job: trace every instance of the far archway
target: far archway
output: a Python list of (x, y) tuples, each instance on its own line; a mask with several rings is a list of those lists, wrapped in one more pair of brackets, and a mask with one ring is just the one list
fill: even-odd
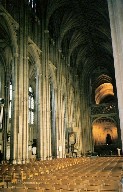
[(118, 132), (119, 134), (117, 123), (112, 119), (107, 117), (103, 118), (105, 117), (101, 118), (96, 119), (93, 123), (92, 130), (92, 131), (94, 146), (94, 151), (98, 153), (98, 155), (102, 156), (113, 155), (117, 155), (117, 148), (120, 148), (119, 136)]

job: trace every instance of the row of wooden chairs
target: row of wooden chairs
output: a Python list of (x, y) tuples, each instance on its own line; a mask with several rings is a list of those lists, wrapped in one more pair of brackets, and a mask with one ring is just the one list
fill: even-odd
[[(117, 191), (121, 191), (122, 186), (120, 182), (122, 175), (122, 157), (99, 157), (97, 158), (73, 158), (59, 159), (47, 161), (37, 161), (33, 162), (23, 165), (1, 165), (0, 167), (3, 172), (3, 175), (6, 175), (6, 171), (11, 170), (11, 179), (6, 180), (2, 180), (2, 182), (6, 181), (6, 186), (2, 189), (1, 187), (0, 191), (4, 190), (17, 191), (21, 190), (21, 192), (26, 191), (64, 191), (91, 191), (96, 192)], [(1, 177), (4, 178), (6, 177)]]
[(75, 164), (79, 163), (80, 159), (74, 159), (68, 158), (70, 159), (59, 159), (47, 161), (39, 161), (31, 162), (27, 164), (16, 165), (10, 164), (5, 163), (5, 164), (0, 165), (0, 184), (2, 187), (5, 181), (7, 184), (7, 186), (9, 182), (13, 183), (21, 182), (25, 179), (28, 178), (33, 178), (35, 176), (45, 174), (62, 169), (66, 167), (71, 166)]

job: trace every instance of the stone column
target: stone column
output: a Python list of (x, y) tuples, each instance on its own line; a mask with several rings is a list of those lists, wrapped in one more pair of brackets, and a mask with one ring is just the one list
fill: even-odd
[(47, 136), (48, 140), (47, 138), (48, 142), (47, 151), (48, 152), (47, 157), (48, 155), (48, 159), (51, 159), (52, 156), (51, 151), (51, 121), (50, 117), (51, 119), (50, 105), (50, 85), (48, 80), (47, 94), (47, 99), (48, 97), (47, 104), (48, 108), (47, 115), (47, 123), (48, 121), (47, 128)]
[[(58, 148), (57, 151), (58, 149), (58, 157), (61, 158), (61, 154), (62, 150), (61, 152), (62, 149), (61, 150), (59, 149), (63, 147), (62, 146), (61, 133), (61, 90), (59, 89), (61, 89), (60, 85), (61, 87), (59, 80), (58, 80), (57, 84), (58, 82), (57, 95), (57, 122), (58, 120), (57, 125), (57, 134), (58, 134), (57, 138), (58, 146), (57, 144)], [(58, 74), (60, 77), (60, 71), (59, 69), (59, 74)]]
[(42, 114), (43, 116), (42, 111), (42, 101), (41, 103), (42, 99), (42, 94), (41, 90), (42, 92), (41, 86), (42, 88), (41, 84), (42, 86), (41, 81), (42, 77), (41, 77), (42, 75), (40, 71), (39, 75), (37, 71), (36, 82), (36, 113), (37, 119), (36, 117), (37, 124), (36, 122), (37, 128), (37, 158), (40, 159), (38, 160), (43, 159), (43, 127)]
[(59, 104), (59, 131), (60, 135), (59, 142), (59, 157), (62, 158), (64, 157), (65, 153), (65, 132), (64, 125), (65, 127), (64, 122), (64, 115), (65, 109), (63, 99), (64, 90), (63, 89), (63, 79), (62, 75), (63, 71), (62, 66), (63, 68), (63, 63), (60, 62), (62, 62), (61, 59), (61, 50), (59, 50), (59, 57), (58, 55), (59, 63), (58, 61), (59, 65), (59, 78), (58, 76), (59, 80), (58, 82), (59, 84), (59, 102), (58, 100)]
[[(24, 3), (25, 2), (20, 2), (19, 22), (18, 39), (18, 48), (17, 48), (19, 55), (16, 54), (18, 53), (15, 53), (12, 66), (12, 84), (13, 90), (12, 97), (12, 121), (11, 125), (10, 150), (10, 158), (13, 163), (25, 163), (25, 162), (28, 158), (28, 68), (27, 47), (27, 26), (28, 28), (27, 22), (27, 18), (26, 11), (22, 3)], [(13, 52), (15, 52), (15, 48), (13, 48)], [(17, 38), (13, 39), (16, 40), (16, 39)]]
[(4, 90), (5, 88), (4, 75), (6, 74), (3, 73), (3, 69), (1, 64), (0, 66), (1, 70), (0, 71), (0, 100), (1, 98), (4, 102), (4, 104), (1, 100), (0, 103), (0, 129), (4, 128), (3, 127), (2, 123), (3, 119), (3, 115), (5, 100)]
[(56, 100), (56, 107), (57, 105), (56, 110), (56, 132), (57, 148), (57, 155), (60, 159), (62, 156), (62, 118), (61, 114), (62, 116), (61, 105), (62, 105), (61, 100), (62, 96), (61, 89), (61, 84), (62, 86), (61, 81), (61, 59), (60, 61), (61, 55), (61, 50), (57, 48), (59, 48), (59, 45), (57, 45), (56, 47), (56, 51), (57, 67), (57, 72), (56, 76), (57, 82)]
[(17, 145), (18, 149), (17, 151), (18, 157), (18, 163), (25, 163), (28, 159), (28, 93), (29, 85), (28, 80), (29, 82), (28, 69), (28, 56), (27, 58), (28, 50), (27, 52), (28, 46), (28, 19), (26, 9), (27, 8), (22, 5), (24, 5), (24, 1), (20, 2), (20, 10), (19, 17), (20, 15), (19, 26), (18, 40), (18, 44), (19, 50), (18, 48), (19, 53), (19, 57), (18, 62), (19, 62), (18, 69), (18, 88), (19, 102), (18, 121), (18, 134), (17, 132), (18, 141)]
[(52, 125), (51, 124), (52, 127), (51, 136), (52, 134), (51, 138), (52, 138), (51, 142), (52, 144), (51, 149), (52, 147), (52, 156), (55, 157), (57, 156), (57, 144), (56, 140), (57, 142), (56, 129), (56, 103), (57, 105), (56, 100), (56, 94), (57, 96), (56, 91), (54, 88), (53, 84), (51, 84), (51, 91), (52, 89), (51, 94), (52, 94), (51, 97), (52, 98), (51, 101), (52, 102), (51, 105), (51, 111), (52, 109), (51, 114), (51, 119), (52, 117), (51, 121)]
[(18, 122), (18, 151), (17, 149), (18, 157), (18, 163), (26, 163), (24, 162), (28, 160), (28, 89), (29, 87), (28, 82), (28, 58), (21, 56), (25, 53), (21, 52), (20, 51), (19, 64), (19, 80), (18, 85), (19, 83), (18, 89), (19, 101)]
[(5, 103), (4, 112), (3, 127), (3, 157), (5, 161), (7, 158), (7, 131), (9, 124), (9, 95), (10, 79), (10, 72), (7, 70), (5, 77)]
[(3, 73), (4, 68), (2, 67), (4, 66), (0, 65), (0, 70), (1, 68), (0, 73), (0, 98), (4, 98), (5, 100), (4, 96), (5, 98), (4, 94), (5, 84), (4, 80), (5, 76), (5, 73)]
[[(62, 157), (65, 157), (65, 130), (66, 126), (65, 121), (65, 101), (63, 99), (63, 95), (62, 98)], [(63, 94), (63, 93), (62, 92), (62, 94)]]
[(84, 80), (84, 77), (82, 77), (81, 81), (80, 79), (81, 85), (81, 91), (80, 96), (81, 102), (81, 106), (80, 108), (81, 112), (82, 126), (81, 124), (82, 128), (81, 126), (82, 136), (82, 154), (86, 155), (85, 154), (87, 150), (88, 141), (86, 140), (89, 140), (85, 138), (89, 137), (87, 135), (87, 121), (86, 117), (87, 113), (86, 110), (87, 112), (86, 102), (86, 98), (84, 90), (84, 82), (83, 84)]
[(110, 21), (111, 32), (113, 51), (114, 60), (115, 74), (116, 82), (118, 101), (119, 114), (120, 122), (121, 136), (122, 144), (122, 148), (123, 146), (123, 109), (123, 72), (123, 1), (121, 0), (108, 0), (108, 5)]
[(41, 33), (43, 33), (42, 38), (42, 51), (43, 49), (42, 58), (42, 62), (41, 73), (42, 71), (41, 80), (41, 102), (42, 100), (41, 106), (42, 110), (41, 119), (42, 123), (41, 121), (42, 137), (42, 142), (41, 140), (43, 147), (42, 158), (45, 159), (49, 158), (51, 155), (51, 144), (50, 142), (51, 140), (49, 135), (51, 135), (50, 115), (50, 106), (49, 102), (50, 98), (49, 89), (49, 77), (48, 73), (49, 55), (49, 31), (47, 30), (45, 30)]
[(36, 80), (36, 99), (35, 103), (36, 101), (35, 107), (36, 105), (35, 110), (35, 114), (36, 118), (35, 116), (35, 122), (37, 134), (37, 142), (38, 140), (37, 145), (37, 158), (40, 159), (40, 112), (39, 105), (40, 107), (39, 96), (40, 91), (39, 88), (39, 70), (37, 67)]
[(55, 136), (56, 134), (56, 157), (59, 157), (59, 142), (60, 138), (59, 127), (59, 111), (58, 113), (59, 109), (59, 103), (58, 105), (59, 96), (59, 92), (57, 87), (57, 90), (55, 92), (55, 97), (56, 95), (55, 99), (56, 113), (56, 128), (55, 132), (56, 130)]
[[(23, 107), (22, 112), (23, 110), (22, 115), (22, 128), (21, 126), (22, 130), (22, 143), (20, 143), (20, 147), (22, 147), (22, 162), (25, 163), (28, 159), (28, 90), (29, 86), (28, 81), (28, 60), (25, 56), (23, 59), (23, 96), (22, 105)], [(26, 49), (24, 55), (26, 56)], [(26, 43), (26, 39), (24, 42)], [(18, 141), (19, 143), (19, 139), (18, 137)]]
[(17, 144), (18, 138), (18, 79), (17, 81), (18, 77), (18, 72), (17, 74), (18, 67), (17, 58), (18, 60), (18, 55), (15, 53), (13, 60), (12, 69), (12, 84), (13, 88), (12, 93), (13, 98), (12, 99), (12, 118), (11, 129), (10, 146), (10, 160), (14, 163), (18, 162), (17, 161), (18, 155), (18, 142)]

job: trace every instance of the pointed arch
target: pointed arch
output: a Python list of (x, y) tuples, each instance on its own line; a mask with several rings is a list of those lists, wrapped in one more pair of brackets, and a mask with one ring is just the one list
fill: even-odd
[(2, 28), (7, 36), (8, 43), (11, 43), (8, 45), (12, 48), (11, 49), (13, 56), (18, 53), (17, 36), (17, 31), (19, 27), (19, 26), (15, 21), (5, 10), (1, 5), (0, 8), (0, 16), (1, 30)]

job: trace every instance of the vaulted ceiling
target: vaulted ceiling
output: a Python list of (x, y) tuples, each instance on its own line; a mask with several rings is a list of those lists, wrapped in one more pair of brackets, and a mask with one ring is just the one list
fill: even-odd
[(62, 51), (63, 55), (67, 58), (69, 62), (68, 64), (72, 69), (77, 71), (77, 75), (82, 76), (85, 72), (89, 74), (89, 78), (91, 79), (92, 87), (94, 90), (103, 83), (112, 83), (114, 88), (115, 84), (114, 68), (113, 57), (112, 44), (109, 15), (107, 0), (50, 0), (48, 1), (40, 0), (39, 7), (41, 16), (44, 21), (46, 18), (46, 25), (45, 27), (49, 30), (50, 36), (59, 46)]
[[(113, 57), (112, 44), (109, 15), (107, 0), (46, 0), (31, 0), (28, 2), (34, 2), (37, 4), (37, 8), (36, 12), (39, 18), (44, 24), (44, 30), (49, 30), (49, 34), (53, 41), (57, 44), (59, 49), (62, 51), (62, 55), (66, 58), (67, 64), (73, 71), (73, 75), (78, 75), (78, 79), (82, 79), (85, 74), (85, 85), (88, 78), (90, 83), (91, 81), (92, 91), (94, 95), (96, 90), (101, 84), (108, 83), (112, 83), (114, 91), (116, 90), (115, 85), (114, 62)], [(100, 97), (105, 99), (105, 93)], [(108, 95), (106, 90), (107, 97)]]
[(70, 57), (70, 67), (77, 67), (81, 74), (84, 67), (92, 65), (97, 66), (103, 66), (110, 71), (113, 65), (112, 48), (110, 29), (110, 25), (108, 9), (107, 0), (96, 0), (98, 1), (92, 0), (49, 0), (49, 2), (45, 3), (45, 7), (47, 4), (47, 8), (45, 14), (47, 18), (47, 22), (46, 24), (49, 30), (50, 34), (54, 41), (58, 41), (63, 53), (65, 57)]

